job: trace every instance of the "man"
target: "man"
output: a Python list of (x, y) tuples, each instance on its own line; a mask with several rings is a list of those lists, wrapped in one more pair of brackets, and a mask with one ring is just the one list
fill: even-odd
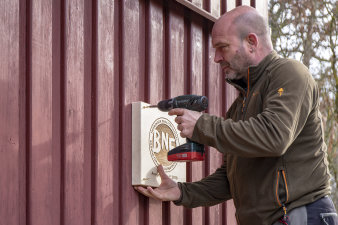
[(226, 76), (226, 81), (236, 87), (241, 92), (228, 111), (225, 119), (184, 109), (173, 109), (168, 113), (175, 116), (182, 137), (187, 137), (194, 141), (214, 147), (224, 154), (224, 163), (215, 173), (197, 182), (177, 184), (165, 174), (162, 167), (157, 167), (163, 182), (158, 189), (136, 187), (137, 190), (147, 196), (164, 201), (172, 201), (176, 204), (188, 207), (209, 206), (220, 203), (232, 198), (236, 208), (236, 217), (239, 225), (316, 224), (337, 224), (337, 215), (330, 197), (329, 176), (326, 148), (323, 138), (319, 101), (318, 87), (306, 67), (297, 61), (280, 58), (273, 50), (269, 33), (269, 28), (262, 16), (253, 7), (241, 6), (223, 15), (215, 24), (212, 31), (212, 43), (215, 50), (215, 62), (220, 64)]

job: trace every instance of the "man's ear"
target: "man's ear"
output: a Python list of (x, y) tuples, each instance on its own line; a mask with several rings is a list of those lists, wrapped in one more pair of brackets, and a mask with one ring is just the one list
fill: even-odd
[(256, 34), (254, 33), (249, 33), (247, 37), (246, 36), (246, 40), (250, 46), (251, 47), (256, 48), (258, 45), (258, 38)]

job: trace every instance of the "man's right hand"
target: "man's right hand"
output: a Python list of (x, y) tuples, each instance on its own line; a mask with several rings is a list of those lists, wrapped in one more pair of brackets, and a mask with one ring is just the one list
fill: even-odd
[(168, 177), (164, 171), (162, 166), (160, 164), (157, 168), (157, 169), (161, 178), (161, 183), (159, 187), (154, 189), (150, 187), (135, 186), (134, 189), (146, 196), (162, 201), (174, 201), (179, 199), (181, 195), (181, 192), (179, 188), (177, 183)]

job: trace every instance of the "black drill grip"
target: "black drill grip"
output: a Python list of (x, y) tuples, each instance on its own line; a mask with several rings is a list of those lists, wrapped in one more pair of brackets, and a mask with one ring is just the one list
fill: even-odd
[(206, 96), (190, 95), (183, 95), (171, 99), (165, 100), (160, 101), (157, 105), (159, 110), (166, 112), (174, 108), (184, 108), (189, 110), (196, 111), (200, 112), (206, 110), (208, 106), (208, 99)]

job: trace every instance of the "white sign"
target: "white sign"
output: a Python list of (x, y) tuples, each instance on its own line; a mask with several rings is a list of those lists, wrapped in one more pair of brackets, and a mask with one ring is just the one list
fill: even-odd
[(187, 142), (185, 138), (180, 137), (177, 125), (174, 120), (176, 116), (169, 116), (167, 112), (162, 112), (156, 108), (146, 108), (149, 104), (142, 102), (132, 103), (132, 185), (137, 185), (157, 187), (160, 185), (161, 180), (156, 167), (161, 164), (163, 167), (167, 175), (176, 182), (186, 182), (186, 163), (182, 162), (176, 162), (168, 161), (167, 158), (168, 151)]

